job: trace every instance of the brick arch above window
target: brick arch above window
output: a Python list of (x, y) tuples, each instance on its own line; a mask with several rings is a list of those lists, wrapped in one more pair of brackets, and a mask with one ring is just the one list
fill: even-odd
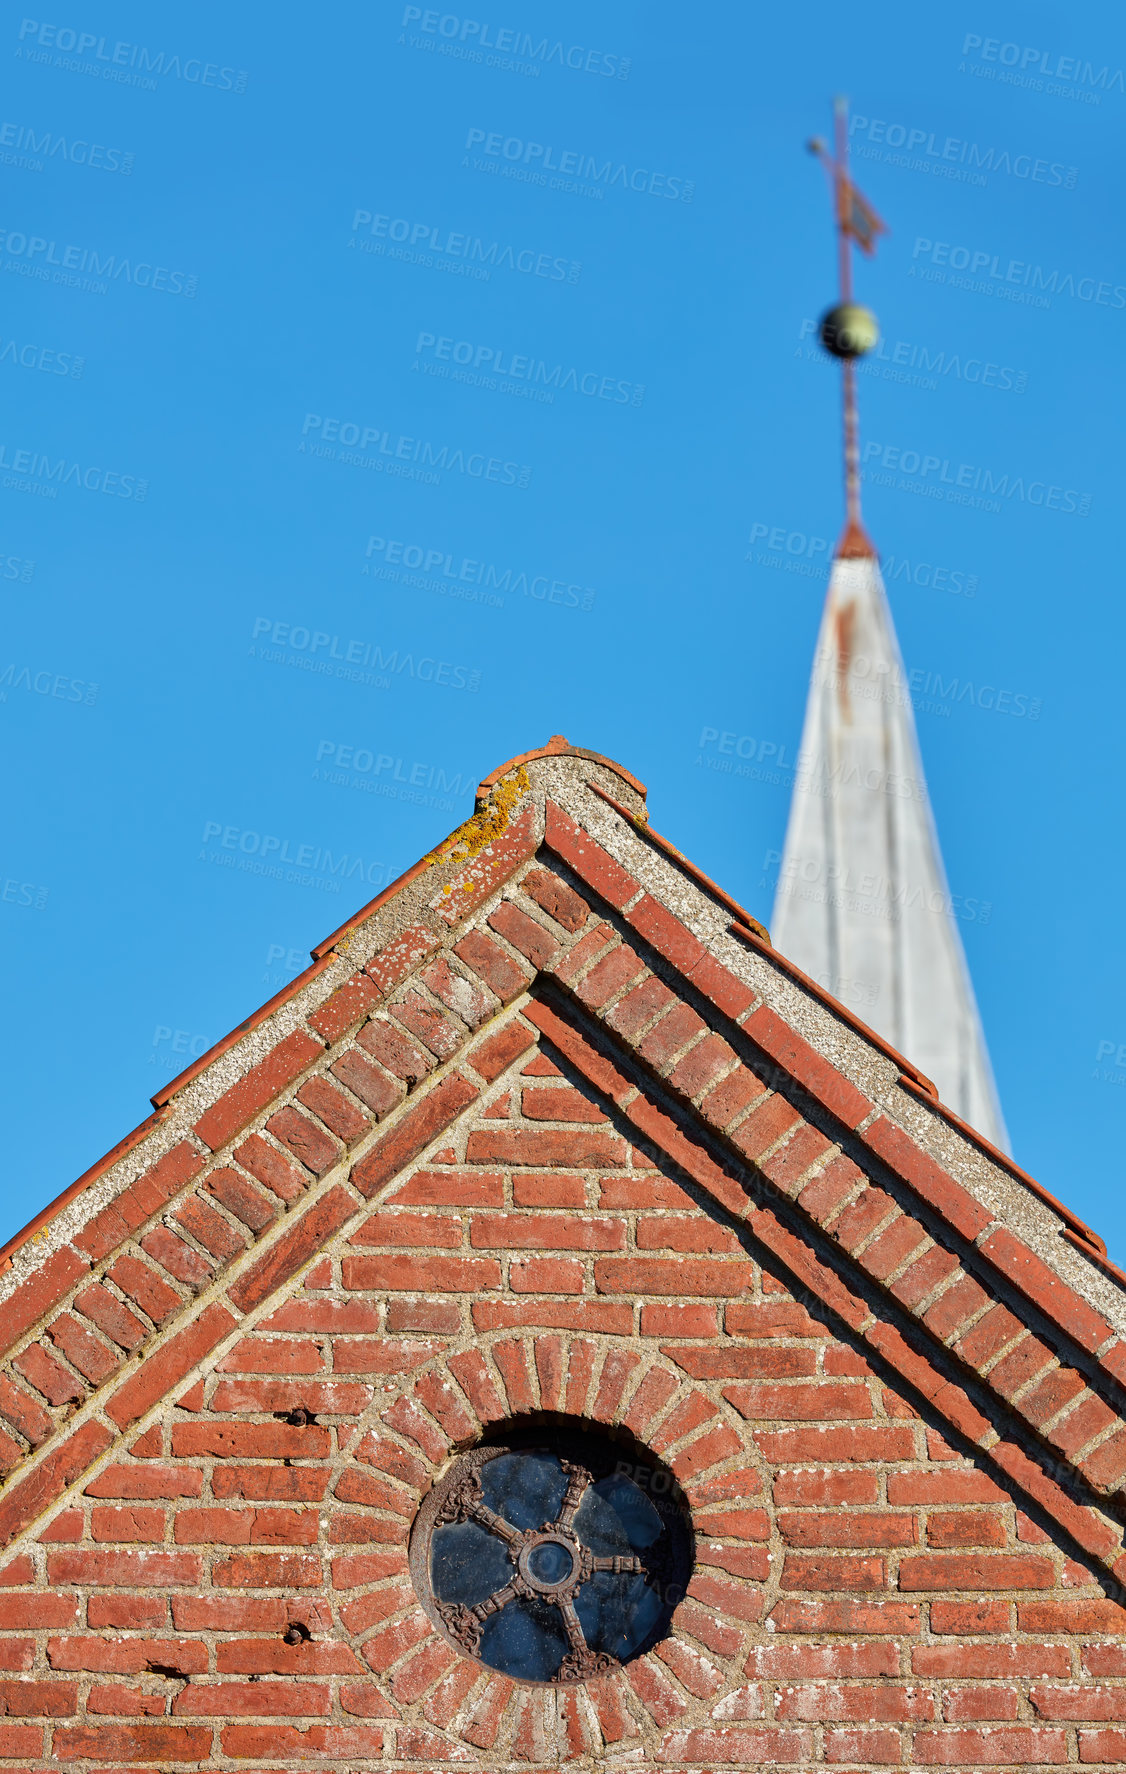
[[(365, 1531), (333, 1520), (342, 1549), (333, 1566), (334, 1605), (346, 1640), (370, 1670), (388, 1705), (420, 1704), (429, 1724), (480, 1750), (506, 1741), (520, 1759), (553, 1760), (607, 1752), (614, 1743), (651, 1733), (685, 1711), (684, 1691), (738, 1718), (745, 1663), (778, 1587), (766, 1550), (774, 1520), (767, 1464), (742, 1419), (650, 1341), (561, 1332), (488, 1337), (476, 1348), (432, 1360), (378, 1406), (378, 1424), (359, 1426), (354, 1446), (325, 1503), (350, 1518), (373, 1516), (379, 1523), (379, 1552), (343, 1550), (346, 1535)], [(406, 1578), (402, 1553), (421, 1500), (459, 1452), (495, 1435), (512, 1419), (526, 1424), (530, 1413), (545, 1424), (564, 1423), (621, 1436), (624, 1455), (637, 1443), (684, 1477), (683, 1502), (694, 1531), (697, 1558), (686, 1597), (673, 1614), (669, 1636), (643, 1657), (565, 1694), (526, 1688), (460, 1655), (436, 1635)]]

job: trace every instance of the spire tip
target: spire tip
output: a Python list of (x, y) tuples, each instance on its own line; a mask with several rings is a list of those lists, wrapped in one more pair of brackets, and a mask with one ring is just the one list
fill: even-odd
[(859, 559), (864, 558), (877, 559), (877, 552), (863, 525), (858, 519), (850, 517), (838, 542), (834, 555), (835, 559)]

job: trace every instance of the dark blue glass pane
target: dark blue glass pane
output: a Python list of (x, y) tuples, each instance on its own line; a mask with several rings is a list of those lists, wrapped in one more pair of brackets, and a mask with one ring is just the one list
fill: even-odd
[(535, 1598), (528, 1600), (515, 1600), (487, 1619), (482, 1630), (479, 1655), (487, 1665), (517, 1679), (549, 1681), (554, 1678), (569, 1648), (560, 1612), (552, 1605)]
[(633, 1550), (625, 1524), (610, 1501), (601, 1493), (602, 1483), (588, 1487), (573, 1521), (573, 1529), (578, 1539), (598, 1556), (629, 1555)]
[(505, 1454), (488, 1461), (479, 1469), (484, 1502), (512, 1525), (520, 1529), (538, 1529), (556, 1519), (567, 1488), (567, 1476), (555, 1455), (533, 1454)]
[(574, 1559), (566, 1547), (556, 1542), (548, 1541), (533, 1549), (528, 1557), (528, 1566), (533, 1577), (544, 1584), (557, 1584), (570, 1577), (574, 1569)]
[(442, 1601), (473, 1606), (505, 1586), (515, 1573), (504, 1542), (474, 1521), (439, 1526), (434, 1532), (431, 1541), (431, 1579), (435, 1596)]
[(607, 1503), (617, 1516), (632, 1549), (639, 1551), (654, 1544), (661, 1535), (663, 1526), (660, 1515), (650, 1500), (634, 1482), (621, 1475), (613, 1475), (599, 1481), (592, 1487), (594, 1492)]
[(592, 1650), (608, 1652), (623, 1660), (633, 1654), (652, 1631), (662, 1613), (661, 1598), (642, 1576), (596, 1573), (575, 1594), (575, 1609), (588, 1645)]

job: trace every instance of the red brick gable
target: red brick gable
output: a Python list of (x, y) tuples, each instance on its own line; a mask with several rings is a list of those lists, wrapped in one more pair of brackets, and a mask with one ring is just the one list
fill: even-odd
[[(128, 1175), (119, 1163), (58, 1209), (46, 1229), (67, 1233), (5, 1301), (0, 1512), (17, 1647), (7, 1709), (72, 1722), (11, 1727), (19, 1756), (80, 1759), (335, 1758), (462, 1761), (486, 1750), (538, 1761), (633, 1743), (656, 1761), (983, 1760), (1117, 1759), (1113, 1701), (1097, 1698), (1074, 1646), (1041, 1645), (1044, 1635), (1122, 1631), (1113, 1573), (1121, 1557), (1121, 1338), (1092, 1303), (916, 1137), (918, 1125), (860, 1068), (832, 1059), (739, 968), (737, 942), (705, 939), (708, 890), (662, 855), (659, 879), (613, 848), (602, 763), (551, 753), (500, 778), (480, 818), (349, 926), (296, 993), (169, 1087)], [(697, 1530), (697, 1569), (671, 1638), (611, 1680), (538, 1699), (452, 1653), (422, 1615), (404, 1578), (404, 1541), (420, 1497), (450, 1454), (495, 1421), (544, 1412), (583, 1416), (652, 1447), (686, 1488)], [(989, 1696), (977, 1679), (1002, 1663), (913, 1642), (925, 1634), (996, 1639), (1025, 1685)], [(777, 1635), (856, 1635), (862, 1657), (821, 1663)], [(186, 1688), (153, 1685), (149, 1666), (181, 1669)], [(170, 1721), (109, 1726), (106, 1714)]]
[[(92, 1761), (464, 1764), (482, 1757), (541, 1763), (634, 1750), (654, 1765), (1059, 1762), (1073, 1744), (1087, 1761), (1118, 1760), (1122, 1609), (976, 1461), (954, 1449), (812, 1299), (796, 1299), (770, 1257), (758, 1262), (738, 1224), (628, 1132), (557, 1046), (527, 1030), (519, 1053), (443, 1136), (447, 1142), (326, 1243), (299, 1287), (231, 1338), (219, 1359), (101, 1470), (1, 1574), (0, 1646), (14, 1674), (1, 1683), (0, 1755)], [(409, 1581), (404, 1540), (421, 1497), (450, 1455), (496, 1422), (533, 1413), (579, 1415), (657, 1451), (682, 1482), (696, 1533), (696, 1568), (667, 1640), (619, 1673), (564, 1691), (525, 1688), (462, 1657), (434, 1634)]]

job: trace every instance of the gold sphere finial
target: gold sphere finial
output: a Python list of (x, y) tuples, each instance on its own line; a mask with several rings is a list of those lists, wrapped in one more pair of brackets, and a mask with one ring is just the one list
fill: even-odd
[(819, 337), (826, 350), (836, 358), (848, 360), (855, 359), (872, 350), (879, 340), (878, 322), (871, 310), (859, 304), (847, 302), (836, 304), (822, 316), (819, 327)]

